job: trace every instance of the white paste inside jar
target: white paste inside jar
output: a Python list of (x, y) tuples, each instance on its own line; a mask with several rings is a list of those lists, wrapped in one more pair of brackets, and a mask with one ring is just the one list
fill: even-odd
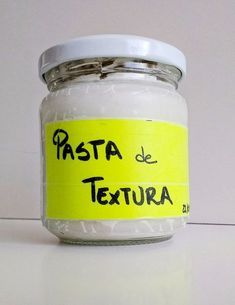
[[(158, 81), (152, 76), (137, 74), (116, 73), (101, 81), (83, 81), (72, 84), (49, 94), (43, 101), (41, 108), (42, 138), (42, 148), (43, 152), (42, 161), (43, 171), (45, 175), (44, 149), (44, 124), (48, 122), (52, 122), (60, 120), (71, 120), (105, 118), (146, 119), (165, 121), (187, 126), (187, 109), (185, 101), (181, 95), (176, 91), (172, 85)], [(42, 202), (41, 211), (43, 222), (49, 230), (62, 239), (79, 240), (123, 240), (143, 238), (155, 238), (173, 235), (176, 229), (183, 226), (186, 221), (186, 217), (151, 219), (121, 220), (77, 220), (45, 219), (45, 207)], [(43, 198), (45, 197), (46, 185), (45, 176), (42, 179), (42, 186)]]

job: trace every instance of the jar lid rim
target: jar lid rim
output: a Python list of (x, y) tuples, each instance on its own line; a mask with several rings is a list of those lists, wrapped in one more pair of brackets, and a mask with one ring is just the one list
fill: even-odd
[(79, 37), (64, 43), (56, 45), (44, 51), (40, 57), (38, 66), (40, 79), (44, 81), (43, 75), (53, 68), (65, 62), (76, 60), (93, 58), (108, 57), (119, 57), (140, 59), (174, 66), (180, 70), (184, 78), (186, 74), (186, 60), (184, 54), (177, 48), (161, 41), (150, 38), (132, 35), (107, 34), (105, 35), (95, 35)]

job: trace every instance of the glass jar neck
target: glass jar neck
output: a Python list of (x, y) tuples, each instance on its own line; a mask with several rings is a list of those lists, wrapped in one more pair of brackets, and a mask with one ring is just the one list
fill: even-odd
[(173, 66), (147, 61), (137, 59), (123, 58), (94, 58), (96, 59), (78, 60), (72, 61), (61, 64), (50, 70), (43, 76), (47, 84), (49, 91), (54, 91), (78, 82), (83, 82), (96, 81), (110, 79), (115, 79), (117, 80), (121, 77), (130, 80), (134, 80), (137, 78), (142, 78), (153, 81), (153, 80), (165, 82), (171, 84), (177, 89), (180, 78), (181, 80), (182, 74), (180, 70)]

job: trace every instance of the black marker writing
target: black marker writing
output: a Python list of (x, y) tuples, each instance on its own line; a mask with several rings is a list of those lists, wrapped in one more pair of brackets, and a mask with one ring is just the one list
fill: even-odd
[(159, 162), (157, 161), (151, 161), (149, 160), (153, 157), (149, 154), (145, 155), (144, 151), (144, 147), (142, 145), (141, 148), (141, 154), (137, 154), (135, 157), (136, 161), (139, 162), (144, 162), (148, 164), (153, 164)]
[(83, 183), (90, 183), (91, 201), (94, 203), (98, 203), (102, 205), (107, 205), (107, 204), (111, 205), (115, 204), (118, 205), (123, 204), (127, 205), (134, 204), (140, 206), (144, 204), (150, 205), (152, 204), (159, 205), (163, 205), (167, 202), (173, 205), (173, 202), (171, 198), (167, 186), (157, 187), (159, 188), (152, 187), (148, 187), (138, 186), (138, 190), (134, 190), (128, 187), (124, 188), (116, 189), (118, 190), (113, 191), (108, 187), (98, 187), (97, 182), (105, 179), (102, 177), (92, 177), (87, 179), (82, 180)]
[[(56, 155), (58, 160), (62, 159), (65, 160), (68, 158), (75, 161), (75, 158), (81, 161), (88, 161), (93, 157), (96, 161), (100, 158), (105, 157), (108, 162), (111, 158), (115, 156), (121, 159), (123, 158), (121, 153), (116, 143), (110, 140), (106, 142), (104, 139), (100, 139), (92, 140), (86, 143), (82, 142), (75, 146), (75, 147), (68, 143), (69, 139), (69, 135), (65, 130), (61, 129), (56, 129), (53, 135), (52, 141), (55, 146), (56, 144)], [(103, 153), (99, 151), (103, 149)]]
[(105, 180), (104, 179), (103, 177), (90, 177), (92, 178), (88, 178), (81, 181), (84, 183), (91, 183), (91, 196), (92, 202), (95, 202), (96, 200), (96, 196), (95, 181)]

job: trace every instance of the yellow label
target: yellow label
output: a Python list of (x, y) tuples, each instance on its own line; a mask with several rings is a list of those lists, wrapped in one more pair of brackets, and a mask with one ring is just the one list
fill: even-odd
[(188, 176), (187, 130), (184, 126), (161, 121), (126, 119), (94, 119), (84, 120), (58, 121), (46, 124), (45, 131), (46, 192), (46, 218), (63, 219), (80, 219), (84, 220), (99, 219), (121, 219), (154, 218), (186, 216), (189, 211)]

